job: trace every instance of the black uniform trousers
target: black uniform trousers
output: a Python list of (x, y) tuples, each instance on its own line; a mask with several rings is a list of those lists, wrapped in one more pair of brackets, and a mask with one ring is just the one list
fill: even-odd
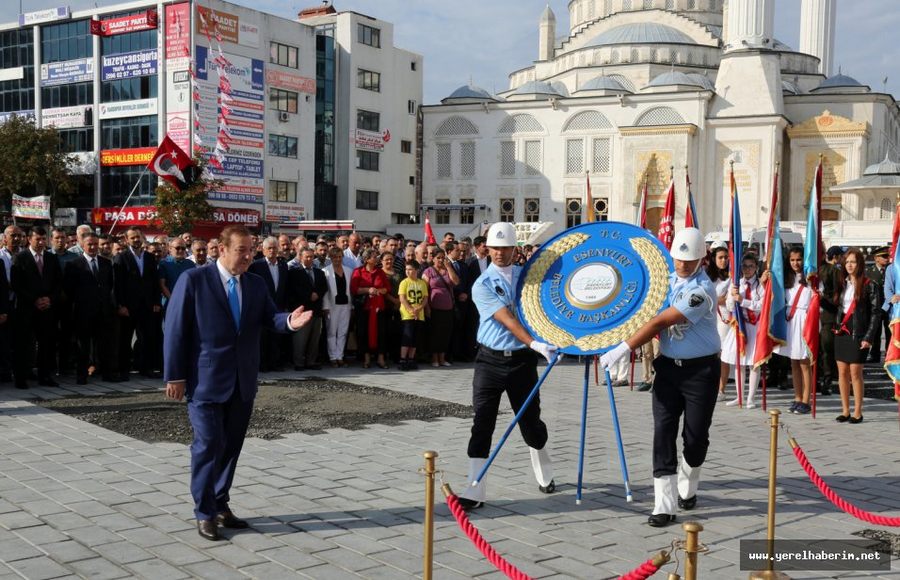
[[(817, 378), (822, 381), (832, 381), (837, 379), (837, 370), (836, 361), (834, 355), (834, 334), (833, 330), (836, 319), (836, 313), (833, 313), (823, 308), (820, 315), (820, 341), (818, 367), (818, 374)], [(817, 387), (814, 384), (812, 388)]]
[(891, 338), (890, 319), (891, 313), (880, 309), (872, 315), (879, 317), (879, 322), (876, 326), (876, 330), (873, 342), (869, 356), (872, 360), (880, 361), (882, 353), (882, 336), (884, 336), (885, 353), (890, 345)]
[(722, 364), (717, 354), (693, 359), (684, 359), (679, 366), (674, 359), (663, 356), (657, 357), (653, 363), (655, 371), (652, 406), (654, 422), (653, 455), (653, 476), (657, 478), (676, 474), (678, 465), (677, 443), (678, 429), (682, 414), (684, 418), (682, 432), (684, 460), (692, 467), (699, 467), (705, 460), (709, 444), (709, 430), (717, 399), (718, 387)]
[[(473, 387), (473, 405), (475, 414), (468, 447), (468, 457), (473, 458), (485, 458), (489, 456), (501, 398), (505, 391), (514, 413), (518, 413), (527, 397), (537, 382), (537, 354), (528, 348), (512, 351), (512, 356), (508, 356), (481, 347), (477, 355), (474, 366)], [(548, 435), (546, 426), (540, 417), (540, 399), (538, 393), (532, 400), (518, 424), (522, 436), (528, 446), (537, 449), (542, 449), (546, 444)]]

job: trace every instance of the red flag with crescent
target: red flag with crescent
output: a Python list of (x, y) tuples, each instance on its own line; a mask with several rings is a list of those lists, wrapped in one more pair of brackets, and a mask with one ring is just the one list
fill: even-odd
[(194, 180), (193, 162), (189, 156), (175, 144), (168, 135), (166, 135), (147, 167), (151, 171), (170, 183), (179, 191), (191, 185)]

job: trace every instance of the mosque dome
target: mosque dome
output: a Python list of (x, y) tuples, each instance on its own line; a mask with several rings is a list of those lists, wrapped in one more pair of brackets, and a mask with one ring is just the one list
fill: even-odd
[(847, 92), (848, 88), (852, 92), (869, 92), (869, 88), (850, 76), (839, 73), (824, 80), (819, 86), (812, 90), (813, 92), (828, 91), (838, 89), (840, 90), (835, 92)]
[(467, 102), (476, 101), (491, 101), (496, 103), (497, 99), (484, 89), (470, 84), (461, 86), (452, 92), (448, 97), (445, 98), (440, 102), (445, 103), (457, 101), (463, 101)]
[(691, 75), (678, 71), (673, 71), (658, 75), (644, 88), (646, 89), (675, 86), (680, 86), (695, 87), (703, 89), (708, 89), (711, 84), (704, 76), (706, 83), (695, 77), (702, 77), (702, 75)]
[(864, 171), (864, 175), (900, 175), (900, 163), (891, 161), (887, 154), (882, 162), (868, 166)]
[(534, 96), (563, 97), (567, 95), (561, 92), (558, 88), (545, 81), (530, 81), (525, 83), (513, 91), (509, 96)]
[(622, 44), (697, 44), (690, 36), (672, 27), (655, 23), (631, 23), (612, 28), (599, 34), (587, 42), (584, 46), (589, 47)]
[(579, 87), (576, 92), (589, 91), (613, 91), (622, 93), (627, 92), (631, 92), (620, 82), (615, 78), (604, 76), (599, 76), (589, 80)]
[(693, 80), (697, 85), (702, 87), (707, 90), (715, 92), (715, 86), (713, 82), (705, 75), (697, 73), (687, 73), (687, 77)]

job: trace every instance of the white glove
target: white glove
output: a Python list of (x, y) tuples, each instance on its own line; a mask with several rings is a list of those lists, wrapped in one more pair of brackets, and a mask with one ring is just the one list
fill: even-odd
[(622, 342), (612, 349), (600, 357), (599, 364), (605, 370), (610, 370), (613, 365), (624, 356), (632, 350), (630, 348), (626, 342)]
[(553, 345), (534, 340), (530, 343), (529, 347), (540, 354), (545, 358), (549, 364), (557, 350), (557, 347)]

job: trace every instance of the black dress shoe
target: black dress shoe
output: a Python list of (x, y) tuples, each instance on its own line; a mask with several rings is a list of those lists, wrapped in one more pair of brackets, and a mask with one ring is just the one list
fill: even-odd
[(237, 518), (230, 510), (217, 515), (216, 522), (223, 527), (233, 529), (245, 529), (249, 527), (249, 523), (247, 521)]
[(858, 424), (862, 422), (863, 422), (863, 415), (858, 416), (860, 417), (855, 417), (851, 416), (848, 421), (851, 424)]
[(41, 386), (54, 387), (58, 387), (59, 385), (54, 379), (47, 377), (38, 380), (38, 384)]
[(695, 495), (691, 497), (686, 499), (678, 498), (678, 505), (680, 509), (687, 510), (693, 510), (696, 506), (697, 500), (697, 496)]
[(484, 502), (461, 497), (459, 497), (458, 501), (463, 510), (467, 511), (481, 508), (484, 504)]
[(220, 540), (217, 524), (215, 520), (197, 520), (197, 526), (199, 535), (207, 540), (214, 541)]
[(839, 415), (834, 419), (838, 422), (842, 422), (840, 423), (846, 422), (850, 419), (850, 415)]
[(676, 521), (676, 516), (673, 514), (654, 514), (649, 516), (647, 524), (653, 527), (664, 527), (670, 525)]
[(551, 480), (548, 485), (544, 486), (539, 486), (539, 491), (546, 494), (551, 494), (556, 491), (555, 480)]

